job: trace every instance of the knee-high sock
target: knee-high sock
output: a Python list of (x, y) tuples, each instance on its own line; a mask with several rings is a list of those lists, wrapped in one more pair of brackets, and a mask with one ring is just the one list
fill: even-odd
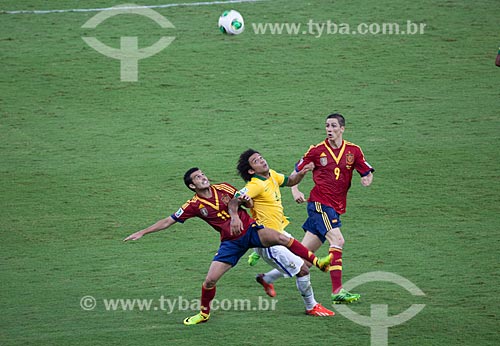
[(210, 304), (213, 299), (214, 299), (216, 292), (216, 287), (210, 288), (206, 288), (203, 284), (202, 286), (201, 303), (201, 307), (200, 309), (202, 313), (209, 314), (210, 312)]
[(332, 286), (332, 293), (337, 293), (342, 287), (342, 248), (330, 247), (329, 251), (332, 255), (330, 266), (330, 274)]
[(306, 310), (310, 310), (318, 303), (315, 299), (313, 289), (310, 282), (310, 276), (309, 274), (301, 277), (296, 277), (296, 285), (303, 298), (306, 308)]
[(300, 257), (316, 265), (317, 259), (313, 252), (309, 251), (307, 248), (294, 238), (290, 238), (290, 240), (287, 246), (291, 252)]

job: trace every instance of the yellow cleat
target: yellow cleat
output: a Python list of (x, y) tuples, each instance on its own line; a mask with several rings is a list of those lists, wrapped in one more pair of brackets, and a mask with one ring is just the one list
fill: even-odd
[(332, 256), (331, 254), (328, 255), (322, 258), (317, 258), (316, 263), (314, 263), (320, 270), (324, 272), (328, 272), (330, 267), (330, 264)]
[(184, 319), (183, 323), (186, 325), (193, 325), (206, 322), (209, 320), (210, 314), (206, 314), (202, 312), (201, 312), (197, 314), (188, 318)]

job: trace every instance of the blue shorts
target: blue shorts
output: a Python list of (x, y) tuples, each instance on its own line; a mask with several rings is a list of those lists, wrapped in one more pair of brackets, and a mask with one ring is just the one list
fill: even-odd
[(264, 228), (264, 226), (253, 223), (247, 230), (245, 234), (241, 237), (234, 240), (228, 240), (222, 241), (218, 250), (218, 251), (212, 260), (230, 264), (234, 267), (242, 256), (246, 253), (248, 249), (256, 247), (263, 247), (258, 234), (258, 230)]
[(324, 243), (326, 239), (326, 233), (330, 230), (335, 228), (339, 228), (342, 226), (340, 216), (333, 208), (317, 202), (308, 202), (307, 209), (308, 217), (302, 227), (305, 231), (309, 231), (311, 233), (315, 235)]

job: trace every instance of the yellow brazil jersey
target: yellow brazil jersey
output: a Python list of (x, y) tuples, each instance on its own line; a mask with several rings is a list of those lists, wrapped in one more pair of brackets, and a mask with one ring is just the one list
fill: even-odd
[(251, 209), (252, 216), (258, 223), (268, 227), (282, 232), (289, 223), (284, 214), (281, 198), (280, 186), (286, 186), (288, 179), (288, 177), (273, 170), (270, 170), (270, 177), (267, 179), (261, 176), (254, 175), (251, 179), (240, 192), (240, 195), (244, 193), (253, 199), (254, 205)]

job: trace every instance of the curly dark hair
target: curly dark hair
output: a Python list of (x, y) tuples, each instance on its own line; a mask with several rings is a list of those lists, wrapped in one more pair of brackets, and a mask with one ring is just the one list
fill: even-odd
[(253, 168), (250, 166), (249, 159), (252, 155), (259, 152), (253, 149), (248, 149), (240, 155), (238, 162), (237, 167), (238, 174), (242, 177), (244, 181), (250, 181), (253, 175), (248, 172), (248, 171)]

